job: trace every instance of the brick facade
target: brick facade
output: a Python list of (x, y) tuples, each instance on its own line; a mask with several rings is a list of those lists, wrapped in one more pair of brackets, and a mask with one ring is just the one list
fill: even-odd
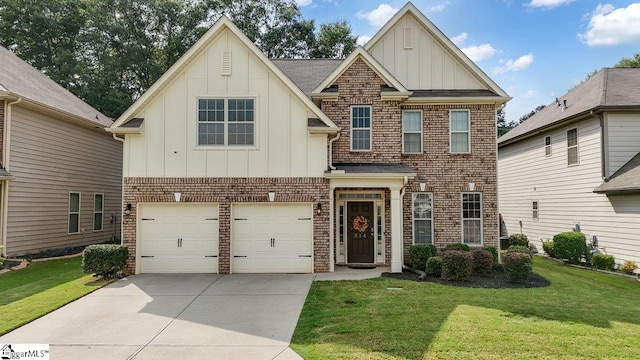
[[(230, 273), (231, 218), (230, 220), (231, 207), (232, 203), (257, 203), (268, 202), (268, 192), (276, 191), (276, 203), (293, 203), (302, 202), (314, 204), (313, 221), (314, 272), (329, 272), (329, 181), (324, 178), (124, 178), (123, 204), (132, 204), (131, 215), (123, 217), (122, 243), (130, 248), (130, 256), (125, 272), (135, 273), (136, 245), (137, 203), (160, 203), (175, 202), (173, 192), (182, 192), (181, 202), (215, 203), (219, 204), (219, 273), (226, 274)], [(315, 209), (317, 202), (322, 204), (319, 215)]]

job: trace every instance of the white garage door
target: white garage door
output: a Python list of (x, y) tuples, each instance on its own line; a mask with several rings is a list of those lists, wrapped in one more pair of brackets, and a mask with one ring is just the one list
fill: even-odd
[(312, 204), (238, 204), (233, 206), (232, 213), (232, 257), (233, 263), (232, 272), (237, 273), (309, 273), (313, 272), (312, 217)]
[(145, 273), (218, 273), (218, 235), (219, 231), (218, 208), (217, 204), (140, 204), (139, 209), (140, 272)]

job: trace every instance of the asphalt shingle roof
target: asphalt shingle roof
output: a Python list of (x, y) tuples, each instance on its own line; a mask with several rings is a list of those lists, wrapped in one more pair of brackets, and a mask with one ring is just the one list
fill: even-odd
[(417, 172), (406, 165), (402, 164), (374, 163), (338, 163), (334, 165), (337, 170), (342, 170), (349, 174), (380, 174), (384, 173), (403, 174), (411, 174)]
[(310, 97), (313, 90), (344, 60), (338, 59), (272, 59), (273, 63), (285, 73), (306, 95)]
[(595, 193), (610, 193), (634, 191), (640, 191), (640, 153), (639, 153), (617, 171), (613, 175), (594, 190)]

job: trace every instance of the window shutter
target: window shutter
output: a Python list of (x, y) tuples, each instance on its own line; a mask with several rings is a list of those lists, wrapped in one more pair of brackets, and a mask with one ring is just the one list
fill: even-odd
[(231, 51), (229, 50), (224, 50), (222, 51), (221, 62), (221, 75), (224, 76), (230, 76), (231, 74)]
[(404, 40), (404, 49), (412, 49), (413, 47), (413, 33), (412, 28), (403, 28), (404, 32), (403, 36)]

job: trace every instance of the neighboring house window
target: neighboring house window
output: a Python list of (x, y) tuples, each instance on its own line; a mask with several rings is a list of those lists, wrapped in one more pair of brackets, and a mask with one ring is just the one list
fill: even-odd
[(422, 111), (403, 111), (403, 153), (422, 153)]
[(450, 149), (451, 153), (470, 153), (470, 118), (468, 110), (450, 110)]
[(532, 204), (532, 216), (534, 220), (538, 220), (539, 218), (539, 207), (538, 201), (533, 201)]
[(254, 141), (255, 133), (254, 128), (255, 114), (254, 99), (198, 99), (198, 145), (254, 145)]
[(482, 226), (482, 193), (462, 193), (462, 233), (463, 243), (470, 245), (482, 245), (482, 235), (483, 231)]
[(71, 234), (75, 233), (79, 233), (79, 227), (80, 205), (80, 193), (76, 192), (70, 192), (69, 195), (68, 218), (68, 233)]
[(103, 222), (104, 204), (103, 200), (104, 198), (103, 194), (94, 194), (94, 214), (93, 231), (99, 231), (103, 230)]
[(547, 156), (547, 157), (552, 155), (551, 140), (551, 136), (547, 136), (546, 138), (545, 136), (545, 156)]
[(433, 244), (433, 208), (432, 201), (433, 197), (432, 193), (412, 193), (413, 213), (413, 244)]
[(578, 143), (577, 128), (575, 128), (567, 131), (567, 147), (568, 165), (574, 165), (578, 164)]
[(371, 151), (371, 138), (372, 134), (371, 127), (371, 106), (366, 106), (362, 107), (351, 107), (351, 151)]

